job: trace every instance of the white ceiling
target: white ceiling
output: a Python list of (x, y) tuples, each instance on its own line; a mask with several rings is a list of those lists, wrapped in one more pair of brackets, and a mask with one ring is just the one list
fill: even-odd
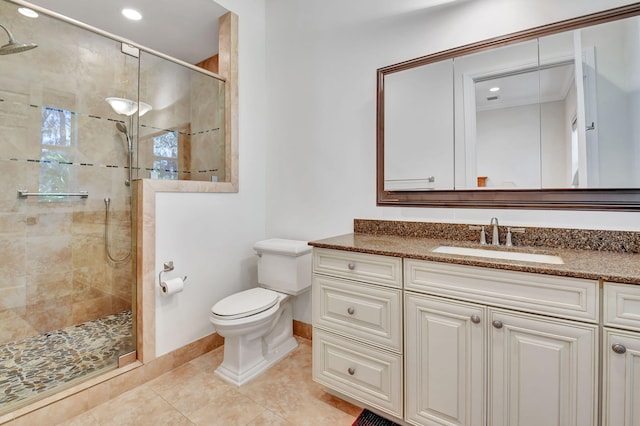
[[(476, 92), (476, 110), (488, 110), (563, 100), (565, 99), (574, 79), (574, 67), (572, 63), (527, 72), (487, 79), (475, 84)], [(500, 87), (499, 92), (489, 92), (490, 87)], [(498, 99), (492, 100), (486, 98), (498, 96)]]
[[(197, 63), (216, 54), (218, 49), (218, 18), (228, 11), (211, 0), (28, 0), (31, 3), (124, 38), (144, 46), (192, 64)], [(132, 8), (137, 10), (144, 16), (141, 21), (131, 21), (123, 17), (120, 11), (124, 8)]]

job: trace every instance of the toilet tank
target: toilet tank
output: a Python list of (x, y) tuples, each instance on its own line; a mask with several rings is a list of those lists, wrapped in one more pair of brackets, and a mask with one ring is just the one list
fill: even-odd
[(258, 264), (258, 282), (261, 287), (269, 288), (286, 294), (297, 295), (309, 289), (311, 285), (312, 266), (311, 255), (312, 247), (308, 245), (306, 241), (279, 239), (271, 239), (258, 242), (253, 247), (259, 257)]

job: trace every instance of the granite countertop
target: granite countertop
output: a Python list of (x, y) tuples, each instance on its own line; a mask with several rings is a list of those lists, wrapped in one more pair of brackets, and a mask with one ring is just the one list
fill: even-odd
[[(550, 247), (539, 247), (521, 246), (509, 248), (505, 247), (482, 246), (478, 243), (468, 241), (450, 240), (442, 238), (425, 238), (391, 235), (383, 235), (360, 233), (353, 233), (310, 242), (309, 244), (314, 247), (425, 260), (509, 270), (588, 279), (603, 280), (623, 283), (640, 284), (640, 254), (636, 253), (592, 250), (584, 250)], [(501, 250), (511, 250), (560, 256), (565, 263), (559, 265), (542, 263), (475, 257), (430, 252), (439, 245), (448, 245)]]

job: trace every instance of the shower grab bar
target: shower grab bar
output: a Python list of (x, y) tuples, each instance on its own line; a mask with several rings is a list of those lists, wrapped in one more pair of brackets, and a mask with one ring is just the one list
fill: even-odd
[(48, 193), (30, 192), (27, 190), (17, 190), (18, 198), (26, 198), (32, 196), (42, 197), (47, 196), (60, 196), (73, 197), (88, 198), (88, 191), (83, 191), (63, 193)]

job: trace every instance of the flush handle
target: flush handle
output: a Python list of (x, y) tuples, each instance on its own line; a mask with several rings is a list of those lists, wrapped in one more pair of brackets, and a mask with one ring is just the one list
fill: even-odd
[(351, 367), (349, 368), (348, 369), (348, 374), (352, 376), (355, 374), (355, 369)]
[(347, 310), (347, 311), (349, 315), (353, 315), (355, 313), (355, 309), (353, 307), (349, 307)]
[(350, 270), (354, 270), (355, 268), (355, 263), (352, 262), (348, 264), (348, 269)]
[(624, 345), (620, 344), (613, 344), (612, 346), (612, 350), (616, 353), (620, 354), (624, 354), (626, 352), (626, 348)]

